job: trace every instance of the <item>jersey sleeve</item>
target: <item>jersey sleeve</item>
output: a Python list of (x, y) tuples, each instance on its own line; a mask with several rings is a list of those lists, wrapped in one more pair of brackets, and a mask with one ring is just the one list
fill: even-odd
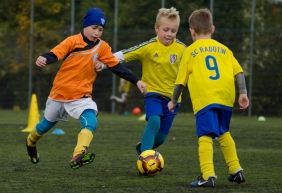
[(127, 49), (125, 49), (121, 51), (123, 55), (123, 59), (126, 63), (127, 62), (138, 60), (141, 60), (142, 56), (146, 55), (144, 53), (146, 46), (144, 46), (144, 43), (142, 43), (140, 44), (135, 46)]
[(72, 37), (68, 37), (52, 49), (51, 52), (52, 52), (57, 56), (58, 60), (60, 60), (64, 58), (73, 48), (74, 44), (74, 39), (73, 41)]
[(192, 68), (189, 64), (190, 57), (188, 47), (184, 52), (181, 59), (178, 71), (177, 77), (175, 83), (177, 85), (181, 85), (186, 86), (188, 81), (188, 77), (191, 72)]
[(111, 48), (108, 43), (104, 42), (102, 42), (102, 46), (101, 44), (99, 52), (98, 60), (105, 64), (108, 67), (112, 67), (118, 64), (119, 63), (118, 58), (114, 56), (114, 54), (112, 52)]
[(243, 70), (241, 66), (237, 60), (234, 56), (232, 52), (231, 53), (231, 57), (233, 72), (233, 76), (237, 75), (238, 73), (243, 72)]

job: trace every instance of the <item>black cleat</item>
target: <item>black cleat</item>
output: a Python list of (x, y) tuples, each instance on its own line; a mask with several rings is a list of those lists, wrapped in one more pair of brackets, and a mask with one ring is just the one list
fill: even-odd
[(26, 143), (27, 152), (30, 158), (30, 160), (33, 164), (37, 164), (39, 161), (39, 154), (38, 154), (36, 146), (28, 146), (27, 140)]
[(191, 183), (190, 186), (194, 188), (199, 187), (210, 187), (214, 188), (215, 186), (215, 181), (216, 177), (212, 176), (207, 179), (209, 180), (205, 180), (201, 177), (203, 176), (199, 176), (196, 180)]
[(141, 142), (139, 141), (136, 145), (136, 150), (138, 155), (142, 154), (141, 153)]
[(82, 153), (77, 155), (72, 158), (70, 162), (70, 166), (72, 169), (76, 169), (81, 167), (94, 161), (95, 155), (94, 153), (88, 152), (84, 152)]
[(241, 170), (239, 171), (234, 174), (230, 174), (228, 178), (228, 181), (233, 182), (239, 183), (237, 184), (244, 183), (245, 181), (245, 177), (243, 173), (243, 170)]

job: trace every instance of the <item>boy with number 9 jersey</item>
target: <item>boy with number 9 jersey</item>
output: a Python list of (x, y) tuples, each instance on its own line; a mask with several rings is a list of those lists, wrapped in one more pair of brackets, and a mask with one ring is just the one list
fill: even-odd
[(230, 122), (232, 114), (232, 110), (235, 98), (235, 78), (239, 89), (239, 104), (241, 109), (246, 109), (249, 103), (243, 70), (233, 55), (232, 51), (222, 44), (217, 41), (212, 39), (211, 37), (215, 29), (210, 11), (206, 9), (195, 10), (190, 16), (189, 21), (190, 32), (194, 42), (185, 50), (180, 65), (177, 78), (175, 84), (174, 92), (172, 100), (168, 104), (168, 109), (173, 110), (179, 96), (184, 86), (188, 85), (189, 90), (194, 112), (196, 119), (196, 129), (198, 138), (199, 150), (199, 155), (201, 174), (196, 180), (191, 183), (191, 187), (215, 187), (215, 181), (216, 177), (214, 169), (213, 158), (213, 139), (218, 139), (219, 143), (227, 165), (229, 174), (228, 181), (240, 183), (245, 181), (243, 170), (240, 165), (236, 150), (235, 143), (229, 131)]

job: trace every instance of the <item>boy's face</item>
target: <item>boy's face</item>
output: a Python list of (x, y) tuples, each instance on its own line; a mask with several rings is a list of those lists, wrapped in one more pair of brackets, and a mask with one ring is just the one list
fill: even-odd
[(84, 30), (84, 35), (91, 41), (95, 41), (102, 36), (102, 35), (104, 28), (102, 26), (96, 25), (93, 25), (86, 27), (82, 30)]
[(174, 40), (178, 31), (178, 27), (179, 27), (178, 23), (176, 19), (160, 18), (159, 22), (156, 24), (155, 29), (157, 35), (161, 43), (162, 43), (167, 46), (171, 44)]

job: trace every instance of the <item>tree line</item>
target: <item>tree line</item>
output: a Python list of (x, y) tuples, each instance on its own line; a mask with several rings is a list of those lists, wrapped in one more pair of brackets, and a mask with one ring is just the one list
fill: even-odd
[[(282, 47), (281, 43), (282, 15), (282, 5), (277, 1), (256, 0), (253, 63), (253, 69), (250, 71), (250, 26), (252, 1), (248, 0), (231, 1), (219, 0), (213, 0), (213, 9), (214, 23), (216, 27), (214, 38), (229, 46), (245, 70), (248, 86), (252, 72), (252, 107), (254, 115), (271, 115), (278, 116), (282, 114), (281, 94), (282, 76), (281, 59)], [(14, 0), (10, 1), (1, 1), (0, 6), (0, 50), (0, 109), (10, 109), (14, 107), (27, 108), (29, 69), (29, 60), (30, 38), (32, 34), (33, 44), (32, 56), (34, 61), (39, 54), (47, 52), (71, 33), (71, 11), (72, 7), (71, 0), (34, 0), (34, 29), (31, 35), (30, 30), (30, 0), (19, 1)], [(162, 1), (142, 0), (118, 0), (118, 31), (117, 50), (130, 47), (147, 40), (155, 35), (154, 30), (155, 17)], [(115, 0), (109, 0), (104, 1), (98, 0), (75, 0), (75, 21), (74, 25), (75, 33), (79, 33), (82, 29), (82, 18), (89, 7), (100, 7), (106, 12), (107, 22), (103, 38), (113, 46)], [(165, 0), (165, 7), (174, 7), (180, 12), (181, 22), (178, 38), (187, 45), (192, 43), (188, 30), (187, 17), (195, 9), (211, 6), (209, 0)], [(44, 108), (46, 99), (49, 93), (54, 76), (60, 65), (59, 62), (44, 69), (39, 69), (33, 64), (32, 71), (32, 92), (37, 94), (40, 107)], [(110, 111), (110, 102), (107, 96), (111, 96), (112, 76), (107, 70), (100, 73), (94, 88), (93, 96), (102, 111)], [(142, 97), (134, 88), (130, 95), (129, 106), (142, 106)], [(129, 67), (138, 74), (141, 75), (139, 63), (129, 63)], [(191, 111), (190, 103), (187, 99), (181, 109), (185, 111)]]

